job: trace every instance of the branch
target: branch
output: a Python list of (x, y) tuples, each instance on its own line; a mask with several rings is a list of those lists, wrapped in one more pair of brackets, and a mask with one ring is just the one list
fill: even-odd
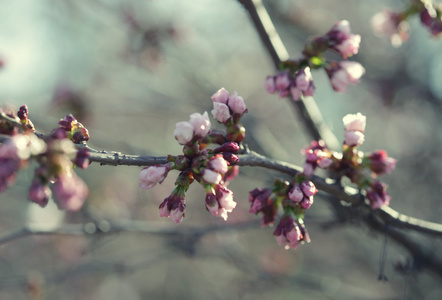
[[(279, 70), (280, 64), (283, 61), (287, 60), (289, 57), (288, 53), (275, 28), (261, 0), (238, 0), (245, 8), (247, 10), (258, 33), (260, 38), (272, 59), (276, 70)], [(289, 101), (302, 119), (305, 126), (311, 137), (316, 140), (322, 139), (330, 149), (340, 149), (340, 143), (329, 128), (324, 122), (321, 114), (313, 98), (312, 97), (308, 97), (296, 102), (289, 98)]]
[(119, 220), (102, 220), (95, 222), (89, 222), (85, 224), (68, 224), (55, 228), (48, 228), (42, 227), (36, 224), (29, 224), (19, 229), (8, 232), (0, 236), (0, 245), (32, 235), (88, 235), (111, 234), (126, 232), (144, 234), (150, 234), (166, 236), (193, 236), (199, 238), (210, 233), (232, 230), (241, 230), (259, 225), (259, 221), (251, 221), (241, 222), (225, 226), (221, 225), (215, 225), (202, 227), (183, 227), (169, 226), (155, 222), (138, 221), (121, 219)]

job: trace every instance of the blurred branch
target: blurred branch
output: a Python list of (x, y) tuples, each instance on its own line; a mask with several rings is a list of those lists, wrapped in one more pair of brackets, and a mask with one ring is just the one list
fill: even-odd
[(54, 228), (46, 228), (46, 226), (40, 226), (37, 224), (29, 224), (19, 229), (4, 233), (0, 238), (0, 245), (18, 239), (33, 235), (88, 235), (111, 234), (123, 232), (160, 235), (165, 236), (190, 236), (201, 237), (209, 233), (233, 230), (241, 230), (260, 225), (259, 221), (250, 221), (224, 225), (213, 225), (195, 228), (180, 226), (180, 227), (164, 225), (164, 224), (153, 222), (129, 220), (119, 219), (121, 220), (94, 220), (94, 222), (89, 222), (85, 224), (66, 224), (62, 226)]
[[(289, 57), (288, 53), (275, 28), (261, 0), (238, 0), (245, 8), (249, 14), (260, 38), (272, 59), (276, 70), (279, 70), (281, 62), (287, 60)], [(303, 121), (302, 122), (312, 138), (316, 140), (322, 139), (327, 145), (330, 148), (335, 150), (340, 148), (340, 144), (337, 139), (329, 128), (324, 122), (321, 114), (313, 98), (311, 97), (305, 97), (298, 101), (294, 101), (289, 98), (289, 101)]]

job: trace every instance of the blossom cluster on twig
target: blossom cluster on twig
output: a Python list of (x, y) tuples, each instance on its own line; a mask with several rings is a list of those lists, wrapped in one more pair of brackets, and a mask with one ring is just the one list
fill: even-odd
[[(338, 92), (345, 92), (350, 83), (354, 84), (358, 83), (365, 70), (360, 63), (346, 60), (349, 57), (358, 53), (361, 37), (351, 33), (349, 22), (345, 20), (341, 20), (334, 25), (329, 32), (322, 36), (309, 40), (305, 45), (302, 56), (296, 60), (288, 60), (281, 63), (280, 67), (282, 71), (275, 75), (267, 77), (264, 85), (268, 93), (274, 94), (278, 92), (280, 97), (285, 97), (290, 96), (295, 101), (301, 100), (301, 96), (313, 96), (315, 89), (311, 69), (324, 69), (329, 77), (333, 89)], [(323, 55), (326, 50), (332, 50), (337, 52), (345, 59), (342, 61), (329, 61)]]
[(437, 37), (442, 35), (442, 4), (438, 3), (434, 3), (430, 0), (410, 0), (409, 5), (402, 11), (398, 12), (394, 12), (387, 8), (385, 8), (380, 12), (374, 15), (371, 20), (371, 24), (374, 31), (377, 35), (388, 37), (392, 45), (397, 47), (409, 39), (409, 28), (408, 19), (414, 15), (418, 15), (422, 24), (427, 27), (433, 37)]
[[(140, 173), (139, 180), (139, 186), (144, 189), (149, 189), (162, 182), (171, 170), (176, 170), (180, 171), (175, 183), (176, 187), (168, 197), (159, 205), (160, 217), (170, 217), (173, 222), (180, 223), (185, 215), (185, 194), (191, 184), (196, 181), (202, 185), (205, 191), (205, 207), (213, 215), (227, 220), (228, 214), (233, 211), (237, 204), (233, 199), (233, 193), (227, 186), (229, 182), (237, 176), (239, 170), (237, 165), (238, 159), (237, 153), (240, 149), (240, 144), (245, 135), (245, 130), (240, 121), (247, 109), (243, 99), (235, 92), (231, 95), (226, 89), (222, 88), (212, 96), (213, 106), (212, 115), (217, 121), (225, 126), (225, 131), (217, 130), (211, 130), (211, 124), (207, 112), (191, 114), (189, 121), (177, 122), (174, 134), (175, 138), (183, 147), (183, 155), (174, 156), (168, 155), (168, 164), (151, 166), (143, 169)], [(219, 145), (213, 149), (207, 148), (210, 144)]]
[(365, 141), (364, 133), (366, 125), (366, 117), (360, 113), (355, 114), (348, 114), (343, 119), (345, 130), (345, 139), (343, 145), (343, 153), (331, 152), (322, 141), (313, 141), (310, 146), (303, 149), (306, 159), (303, 172), (307, 175), (312, 175), (317, 167), (334, 171), (337, 175), (347, 177), (362, 190), (366, 190), (366, 197), (369, 201), (372, 208), (376, 209), (389, 204), (391, 198), (386, 191), (387, 186), (376, 178), (379, 176), (390, 173), (395, 168), (397, 161), (389, 156), (385, 150), (379, 150), (369, 153), (364, 153), (357, 148)]
[(76, 150), (74, 145), (88, 140), (89, 136), (88, 130), (71, 115), (67, 116), (58, 123), (60, 127), (54, 130), (50, 135), (37, 137), (34, 126), (28, 116), (29, 112), (27, 106), (23, 104), (17, 113), (9, 111), (3, 112), (0, 121), (0, 133), (11, 137), (0, 145), (0, 192), (3, 191), (15, 182), (16, 173), (29, 165), (30, 159), (35, 159), (39, 165), (34, 172), (34, 176), (29, 191), (29, 199), (44, 208), (53, 196), (59, 208), (69, 210), (76, 211), (80, 209), (88, 195), (88, 189), (86, 185), (74, 171), (74, 166), (85, 169), (89, 164), (88, 158), (90, 154), (85, 150)]

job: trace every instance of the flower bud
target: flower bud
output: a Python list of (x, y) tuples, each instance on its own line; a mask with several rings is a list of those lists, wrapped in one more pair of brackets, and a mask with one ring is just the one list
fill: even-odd
[(213, 94), (211, 98), (213, 102), (222, 103), (226, 105), (229, 100), (229, 92), (224, 88), (222, 88), (219, 90), (214, 94)]
[(190, 115), (190, 120), (189, 122), (193, 127), (195, 135), (199, 136), (200, 137), (205, 137), (209, 131), (211, 126), (209, 118), (207, 112), (204, 112), (203, 116), (199, 113), (194, 113)]
[(177, 123), (176, 124), (176, 128), (174, 132), (175, 139), (182, 145), (186, 145), (186, 144), (190, 143), (193, 138), (194, 134), (194, 127), (188, 122), (179, 122)]
[(211, 112), (213, 117), (218, 121), (221, 123), (224, 123), (231, 118), (229, 107), (226, 104), (222, 103), (214, 102), (213, 104), (214, 108)]

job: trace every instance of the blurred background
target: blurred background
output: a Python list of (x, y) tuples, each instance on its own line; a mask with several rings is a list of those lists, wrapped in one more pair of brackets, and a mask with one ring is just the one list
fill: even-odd
[[(269, 186), (278, 174), (264, 169), (242, 167), (239, 178), (229, 184), (238, 205), (227, 221), (213, 217), (205, 210), (203, 190), (195, 183), (187, 193), (186, 219), (180, 226), (158, 215), (158, 205), (172, 191), (176, 173), (171, 172), (163, 184), (149, 191), (138, 189), (138, 167), (114, 167), (92, 164), (87, 171), (76, 172), (89, 184), (90, 197), (80, 213), (64, 213), (51, 204), (45, 210), (27, 202), (27, 191), (33, 176), (32, 167), (19, 173), (16, 184), (0, 195), (0, 232), (4, 234), (30, 224), (51, 228), (67, 223), (84, 224), (94, 219), (146, 221), (165, 229), (183, 230), (183, 234), (138, 234), (128, 233), (70, 236), (32, 236), (11, 241), (0, 246), (0, 299), (295, 299), (442, 299), (441, 279), (428, 272), (407, 271), (408, 253), (360, 224), (337, 224), (330, 206), (318, 195), (305, 220), (312, 242), (289, 252), (277, 245), (271, 228), (259, 228), (259, 217), (248, 214), (248, 192), (257, 187)], [(245, 99), (249, 112), (243, 119), (247, 132), (246, 141), (251, 149), (275, 158), (299, 165), (305, 161), (299, 150), (311, 142), (287, 100), (266, 93), (262, 85), (266, 77), (274, 73), (273, 66), (244, 8), (236, 0), (143, 0), (64, 0), (60, 1), (2, 0), (0, 7), (0, 105), (17, 108), (27, 103), (33, 123), (41, 132), (50, 132), (64, 115), (71, 113), (90, 130), (92, 148), (120, 151), (129, 154), (157, 155), (180, 154), (181, 148), (173, 137), (176, 122), (188, 120), (190, 113), (212, 110), (211, 95), (223, 86), (230, 92), (236, 91)], [(291, 56), (297, 58), (307, 37), (325, 34), (337, 20), (348, 19), (353, 32), (362, 36), (360, 51), (352, 60), (359, 61), (367, 70), (362, 82), (344, 94), (334, 93), (324, 71), (313, 72), (316, 89), (315, 98), (326, 122), (341, 140), (344, 134), (342, 117), (349, 113), (361, 112), (367, 116), (366, 141), (360, 149), (368, 152), (382, 148), (399, 161), (396, 170), (382, 180), (389, 184), (392, 208), (407, 215), (442, 223), (441, 188), (442, 102), (442, 41), (433, 38), (415, 17), (410, 22), (410, 40), (399, 48), (392, 47), (386, 38), (375, 37), (370, 26), (370, 18), (386, 6), (397, 12), (404, 9), (408, 1), (298, 0), (263, 1)], [(184, 234), (187, 228), (203, 228), (215, 225), (231, 228), (197, 235)], [(414, 238), (441, 254), (441, 241), (413, 234)], [(383, 267), (389, 281), (378, 281), (378, 274)], [(254, 219), (258, 222), (256, 226), (237, 225)]]

